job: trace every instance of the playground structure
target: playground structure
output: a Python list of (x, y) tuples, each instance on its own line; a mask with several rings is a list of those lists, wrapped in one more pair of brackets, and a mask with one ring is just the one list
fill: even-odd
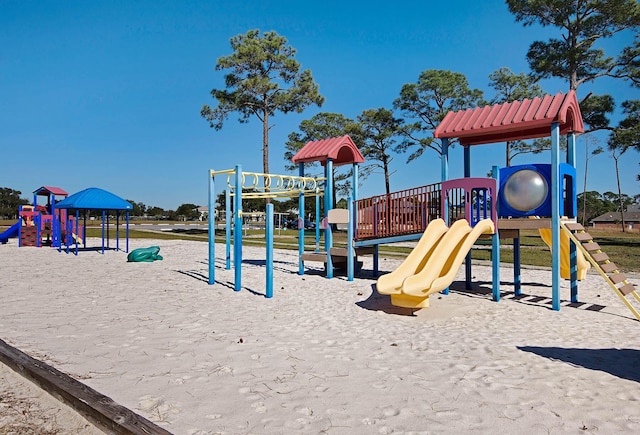
[[(364, 222), (362, 232), (356, 231), (355, 245), (414, 239), (432, 219), (442, 217), (447, 223), (463, 216), (474, 226), (491, 216), (495, 230), (492, 236), (492, 296), (495, 301), (500, 301), (500, 239), (512, 239), (514, 255), (514, 295), (521, 295), (520, 230), (537, 229), (552, 251), (552, 309), (560, 310), (560, 277), (570, 279), (571, 303), (578, 302), (578, 280), (584, 277), (589, 267), (593, 266), (639, 321), (640, 314), (629, 299), (640, 302), (637, 291), (582, 226), (576, 223), (575, 156), (576, 135), (584, 131), (578, 103), (574, 91), (568, 93), (448, 113), (435, 131), (434, 136), (442, 141), (441, 175), (442, 183), (417, 189), (421, 194), (417, 200), (407, 195), (397, 195), (393, 198), (372, 198), (360, 201), (359, 208), (366, 211), (359, 220)], [(493, 167), (493, 185), (487, 184), (489, 179), (471, 178), (471, 147), (478, 145), (535, 138), (551, 137), (551, 164), (523, 165), (506, 168)], [(392, 303), (415, 308), (426, 306), (428, 302), (404, 297), (404, 281), (399, 284), (383, 276), (378, 281), (379, 289), (392, 295)], [(464, 179), (448, 180), (448, 146), (455, 139), (464, 147)], [(438, 265), (429, 253), (422, 255), (422, 262), (412, 271), (415, 276)], [(455, 249), (438, 275), (443, 278), (460, 258), (460, 252)], [(417, 295), (426, 299), (432, 293), (441, 289), (422, 282), (422, 291)], [(567, 136), (566, 162), (560, 162), (560, 135)], [(471, 255), (465, 259), (466, 289), (471, 287)], [(466, 242), (466, 237), (457, 237), (453, 243)], [(439, 204), (442, 216), (434, 216)], [(440, 239), (442, 243), (455, 224)], [(478, 237), (487, 237), (488, 229)], [(409, 296), (416, 296), (415, 292), (407, 291)], [(381, 226), (383, 236), (377, 236)], [(382, 219), (377, 210), (382, 210)]]
[[(552, 251), (552, 309), (560, 310), (560, 277), (570, 280), (571, 303), (578, 302), (578, 280), (583, 279), (589, 267), (593, 267), (640, 321), (640, 313), (631, 303), (629, 296), (640, 303), (640, 298), (634, 286), (576, 221), (576, 181), (575, 156), (576, 136), (585, 130), (574, 90), (568, 93), (448, 113), (433, 134), (442, 141), (441, 182), (370, 198), (358, 199), (358, 166), (364, 159), (351, 139), (346, 136), (307, 143), (291, 160), (300, 167), (300, 177), (304, 177), (304, 163), (320, 162), (325, 170), (324, 198), (325, 204), (322, 225), (316, 225), (316, 252), (304, 252), (304, 230), (299, 226), (299, 274), (304, 274), (305, 261), (323, 261), (328, 279), (333, 277), (334, 263), (346, 263), (348, 279), (352, 281), (358, 254), (373, 254), (374, 275), (378, 276), (378, 247), (383, 244), (421, 239), (415, 249), (397, 270), (378, 279), (377, 288), (380, 293), (389, 294), (394, 305), (412, 308), (427, 307), (429, 295), (438, 292), (447, 293), (460, 265), (465, 262), (465, 286), (471, 288), (471, 250), (476, 240), (490, 237), (492, 268), (492, 299), (500, 301), (500, 244), (502, 239), (513, 239), (513, 283), (515, 296), (521, 295), (520, 230), (536, 229)], [(471, 150), (474, 146), (540, 137), (551, 137), (551, 164), (522, 165), (505, 168), (492, 167), (492, 178), (471, 178)], [(348, 211), (339, 213), (332, 209), (333, 165), (353, 164), (353, 194), (348, 200)], [(464, 148), (464, 178), (449, 180), (448, 148), (455, 140)], [(347, 247), (334, 248), (331, 222), (348, 222)], [(236, 290), (240, 290), (241, 231), (234, 231), (234, 255), (236, 267)], [(238, 166), (235, 171), (235, 185), (228, 181), (238, 194), (246, 186)], [(241, 200), (234, 203), (235, 228), (241, 227)], [(567, 138), (566, 162), (560, 162), (560, 135)], [(210, 236), (209, 283), (214, 284), (213, 250)], [(213, 183), (214, 171), (210, 171), (210, 211), (213, 207)], [(320, 226), (324, 232), (325, 250), (318, 249)], [(300, 195), (300, 210), (304, 209), (302, 189), (292, 190)], [(229, 265), (229, 225), (227, 231), (227, 269)], [(268, 226), (267, 231), (268, 250), (273, 248)], [(208, 234), (213, 235), (213, 222), (210, 218)], [(263, 181), (264, 192), (272, 183)], [(317, 220), (321, 209), (317, 204)]]
[[(298, 236), (299, 262), (298, 274), (303, 275), (305, 271), (305, 261), (320, 261), (324, 263), (327, 277), (334, 277), (334, 261), (346, 266), (348, 279), (353, 280), (357, 252), (352, 246), (337, 249), (333, 247), (332, 223), (348, 223), (348, 238), (352, 239), (354, 226), (347, 210), (333, 210), (333, 165), (353, 164), (353, 196), (357, 197), (357, 185), (358, 163), (364, 162), (364, 158), (349, 136), (308, 143), (292, 160), (299, 165), (299, 176), (243, 172), (239, 164), (233, 169), (217, 171), (210, 169), (208, 174), (209, 210), (215, 210), (215, 176), (226, 175), (226, 198), (225, 225), (226, 243), (225, 268), (230, 269), (233, 260), (235, 282), (233, 287), (238, 292), (241, 288), (242, 242), (242, 198), (299, 198)], [(316, 198), (315, 250), (311, 253), (305, 251), (304, 204), (305, 196), (312, 196)], [(266, 297), (273, 297), (273, 228), (274, 224), (272, 204), (267, 204), (266, 233), (267, 256)], [(209, 241), (209, 285), (215, 284), (215, 213), (210, 213), (208, 219)], [(321, 178), (305, 176), (304, 162), (320, 161), (324, 168), (325, 176)], [(320, 248), (320, 230), (324, 233), (324, 252)], [(324, 198), (324, 218), (320, 219), (321, 212), (320, 199)], [(233, 259), (231, 255), (231, 237), (233, 233)], [(233, 210), (230, 209), (233, 197)]]
[[(33, 205), (24, 205), (20, 207), (18, 212), (19, 220), (11, 227), (0, 235), (0, 242), (6, 243), (8, 238), (17, 237), (18, 241), (18, 246), (23, 247), (31, 246), (36, 247), (48, 246), (60, 248), (68, 237), (82, 240), (84, 232), (84, 227), (78, 226), (74, 233), (75, 221), (72, 216), (67, 219), (66, 210), (58, 209), (56, 204), (68, 196), (67, 192), (60, 188), (52, 186), (43, 186), (33, 191)], [(38, 199), (42, 197), (46, 197), (46, 204), (40, 206)]]
[[(111, 193), (97, 188), (89, 188), (70, 196), (67, 192), (57, 187), (49, 186), (43, 186), (34, 191), (33, 205), (26, 205), (19, 207), (19, 220), (7, 230), (0, 235), (0, 242), (5, 244), (9, 238), (18, 237), (18, 247), (29, 246), (37, 247), (50, 246), (61, 251), (64, 246), (68, 254), (71, 246), (75, 245), (76, 256), (80, 245), (87, 249), (85, 230), (88, 210), (102, 210), (102, 253), (109, 248), (109, 211), (113, 210), (117, 211), (116, 220), (116, 250), (119, 250), (119, 211), (126, 210), (126, 252), (128, 252), (128, 236), (129, 212), (132, 208), (131, 204)], [(43, 196), (47, 198), (47, 205), (38, 205), (38, 198)], [(80, 210), (83, 211), (84, 223), (80, 224)]]

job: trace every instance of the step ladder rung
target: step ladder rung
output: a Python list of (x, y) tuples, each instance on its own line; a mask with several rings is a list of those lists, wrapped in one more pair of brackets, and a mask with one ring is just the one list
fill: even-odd
[(605, 263), (600, 265), (600, 266), (604, 272), (609, 273), (610, 273), (619, 269), (617, 265), (615, 263), (611, 262), (607, 263)]
[(571, 239), (575, 242), (579, 242), (578, 247), (582, 252), (596, 268), (609, 285), (623, 301), (633, 314), (636, 319), (640, 321), (640, 312), (634, 307), (630, 303), (626, 297), (629, 294), (633, 294), (636, 299), (640, 300), (640, 298), (636, 292), (636, 288), (633, 284), (628, 282), (625, 275), (619, 272), (618, 266), (609, 260), (609, 256), (601, 250), (599, 244), (594, 241), (591, 235), (587, 233), (581, 225), (577, 223), (565, 223), (561, 222), (561, 228), (570, 233)]
[(584, 228), (581, 224), (577, 223), (564, 223), (565, 227), (571, 231), (579, 231), (584, 230)]
[(620, 273), (612, 275), (610, 275), (609, 278), (614, 284), (617, 284), (622, 282), (626, 280), (626, 276), (624, 274)]
[(636, 290), (635, 286), (631, 283), (629, 283), (619, 288), (618, 290), (625, 296), (635, 291)]
[(589, 243), (583, 243), (582, 245), (586, 251), (594, 251), (599, 250), (601, 249), (597, 242), (591, 242)]
[(574, 234), (577, 240), (581, 241), (579, 242), (589, 241), (593, 240), (593, 238), (589, 233), (583, 232), (579, 232)]
[(592, 253), (591, 255), (594, 260), (599, 263), (609, 260), (609, 258), (607, 254), (603, 252), (599, 252), (601, 253)]

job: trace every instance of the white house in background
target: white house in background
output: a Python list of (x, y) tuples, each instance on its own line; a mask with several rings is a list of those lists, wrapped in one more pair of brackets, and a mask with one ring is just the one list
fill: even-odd
[[(196, 210), (199, 214), (198, 219), (200, 221), (204, 221), (208, 219), (208, 215), (209, 211), (208, 206), (200, 206), (196, 208)], [(214, 216), (217, 220), (218, 216), (218, 210), (214, 210)]]

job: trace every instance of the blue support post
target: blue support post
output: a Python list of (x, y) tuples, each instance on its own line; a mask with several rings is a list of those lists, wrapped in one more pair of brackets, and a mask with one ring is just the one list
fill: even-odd
[[(358, 208), (357, 204), (358, 194), (358, 187), (359, 167), (357, 163), (353, 163), (352, 169), (353, 173), (352, 183), (353, 205), (349, 208), (350, 212), (350, 221), (349, 225), (352, 230), (351, 236), (349, 237), (350, 243), (353, 246), (358, 226)], [(351, 261), (353, 269), (355, 275), (355, 260), (356, 262), (355, 247), (354, 250), (353, 257)]]
[[(578, 302), (578, 276), (577, 253), (577, 248), (574, 242), (570, 238), (569, 243), (570, 267), (570, 286), (571, 302), (574, 303)], [(576, 137), (574, 132), (567, 135), (567, 163), (575, 168), (576, 164)], [(575, 193), (575, 184), (569, 189), (567, 189), (566, 196), (571, 195), (572, 213), (570, 217), (575, 218), (577, 217), (577, 199)], [(572, 183), (576, 183), (574, 179)]]
[(559, 234), (561, 189), (559, 177), (560, 143), (560, 128), (558, 122), (553, 122), (551, 130), (551, 156), (552, 160), (551, 169), (551, 214), (552, 246), (551, 250), (552, 258), (552, 310), (560, 311), (560, 232)]
[[(448, 152), (449, 142), (447, 138), (443, 138), (441, 142), (442, 143), (441, 166), (441, 181), (443, 182), (448, 180)], [(450, 225), (449, 218), (448, 201), (445, 192), (441, 191), (441, 201), (444, 201), (445, 207), (444, 205), (445, 215), (443, 218), (445, 221), (446, 225)], [(443, 294), (448, 295), (449, 293), (449, 286), (440, 292)]]
[[(513, 262), (514, 272), (514, 296), (521, 296), (521, 258), (520, 241), (520, 237), (514, 237), (513, 240), (513, 254), (514, 258)], [(518, 232), (519, 235), (519, 229)]]
[[(442, 141), (441, 167), (441, 181), (448, 181), (448, 152), (449, 142), (447, 138), (443, 138)], [(441, 201), (445, 201), (445, 216), (442, 217), (447, 225), (450, 225), (448, 214), (448, 202), (443, 192), (441, 192)]]
[[(80, 210), (76, 209), (75, 218), (75, 232), (76, 236), (75, 241), (75, 254), (77, 257), (78, 253), (78, 247), (79, 227), (79, 211)], [(103, 248), (103, 252), (104, 254), (104, 250)]]
[[(326, 174), (325, 204), (325, 217), (328, 217), (328, 212), (332, 209), (333, 203), (333, 163), (331, 159), (327, 159), (325, 168)], [(325, 250), (327, 254), (326, 273), (327, 278), (333, 278), (333, 267), (331, 253), (331, 249), (333, 244), (332, 229), (330, 224), (327, 224), (327, 227), (325, 231)]]
[(272, 298), (273, 294), (273, 261), (274, 239), (274, 206), (271, 202), (266, 205), (266, 235), (266, 298)]
[[(448, 145), (449, 143), (447, 138), (443, 138), (442, 141), (441, 167), (441, 181), (448, 181)], [(444, 203), (444, 207), (445, 213), (442, 217), (446, 225), (450, 225), (449, 218), (448, 204), (448, 200), (445, 193), (441, 189), (441, 199)]]
[[(119, 211), (116, 211), (116, 251), (119, 251)], [(78, 237), (79, 235), (79, 233), (75, 233), (77, 234)]]
[[(467, 290), (471, 290), (472, 278), (472, 266), (471, 251), (470, 249), (465, 258), (465, 287)], [(464, 177), (466, 178), (470, 177), (471, 171), (471, 157), (470, 146), (463, 147), (464, 153)], [(469, 203), (465, 203), (465, 207), (472, 207), (471, 201), (472, 201), (471, 197)], [(473, 210), (470, 210), (468, 214), (471, 218)], [(471, 195), (473, 192), (465, 192), (465, 195)], [(474, 223), (469, 222), (470, 226)], [(470, 219), (473, 221), (473, 218)]]
[(358, 226), (358, 208), (357, 204), (358, 196), (358, 187), (359, 169), (359, 165), (355, 162), (352, 167), (353, 171), (352, 184), (352, 197), (354, 202), (353, 211), (353, 219), (352, 219), (354, 230), (354, 235), (356, 234)]
[[(102, 249), (101, 253), (104, 254), (105, 246), (105, 227), (106, 213), (104, 209), (102, 212)], [(68, 238), (70, 239), (71, 236), (68, 230)], [(68, 224), (68, 228), (70, 227)]]
[(235, 170), (235, 189), (234, 212), (234, 271), (235, 279), (234, 290), (239, 292), (241, 288), (242, 250), (242, 172), (241, 165), (236, 165)]
[[(298, 208), (299, 206), (298, 221), (298, 242), (299, 262), (299, 266), (298, 275), (304, 275), (304, 265), (303, 261), (304, 247), (304, 195), (301, 191), (299, 194), (299, 201)], [(300, 162), (299, 165), (299, 176), (304, 178), (304, 163)], [(302, 228), (300, 228), (300, 219), (303, 219), (302, 224)]]
[(35, 217), (34, 221), (36, 228), (36, 246), (38, 247), (42, 247), (42, 215), (39, 211), (38, 213)]
[(349, 220), (347, 230), (347, 275), (348, 281), (354, 281), (354, 258), (353, 235), (353, 202), (350, 196), (347, 200), (349, 215)]
[(315, 236), (315, 252), (319, 252), (320, 250), (320, 220), (321, 222), (320, 213), (321, 208), (320, 203), (320, 196), (316, 194), (315, 198), (316, 214), (315, 212), (316, 217)]
[(229, 186), (225, 191), (225, 241), (226, 245), (225, 256), (225, 266), (226, 270), (231, 270), (231, 242), (232, 224), (233, 214), (231, 206), (231, 192)]
[(215, 177), (212, 170), (208, 170), (208, 243), (208, 284), (211, 285), (215, 284), (215, 209), (214, 211), (215, 203)]
[[(128, 253), (129, 251), (129, 231), (130, 213), (128, 210), (126, 213), (126, 251), (124, 252)], [(85, 246), (86, 248), (86, 213), (85, 215), (85, 222), (83, 238)]]
[(574, 303), (578, 302), (578, 278), (577, 255), (577, 249), (575, 243), (570, 239), (570, 253), (569, 251), (570, 259), (570, 292), (571, 302)]
[(377, 277), (379, 273), (379, 246), (378, 244), (374, 245), (373, 267), (373, 271), (374, 277)]
[[(499, 232), (496, 222), (496, 227), (492, 236), (492, 297), (494, 301), (499, 302), (501, 297), (500, 292), (500, 243)], [(496, 185), (500, 186), (499, 174), (499, 170), (498, 166), (492, 166), (492, 178), (496, 179)], [(492, 207), (497, 207), (497, 204), (492, 204)], [(514, 265), (514, 271), (515, 269), (515, 263)], [(519, 271), (519, 264), (518, 269)]]

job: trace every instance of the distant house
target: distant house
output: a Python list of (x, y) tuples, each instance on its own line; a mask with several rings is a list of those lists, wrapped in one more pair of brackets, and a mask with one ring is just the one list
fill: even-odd
[[(608, 212), (591, 220), (592, 226), (593, 228), (604, 229), (621, 229), (622, 221), (622, 216), (620, 212)], [(624, 212), (624, 218), (626, 229), (640, 231), (640, 204), (633, 204), (627, 207), (627, 211)]]
[[(208, 215), (209, 207), (207, 206), (200, 206), (195, 209), (199, 214), (198, 219), (200, 221), (204, 221), (208, 219)], [(218, 216), (218, 210), (214, 210), (214, 216), (217, 220)]]

